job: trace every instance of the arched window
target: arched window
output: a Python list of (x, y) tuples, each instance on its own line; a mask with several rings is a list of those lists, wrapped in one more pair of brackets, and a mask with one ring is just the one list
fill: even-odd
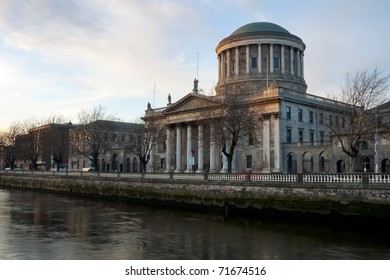
[(390, 171), (390, 160), (388, 159), (384, 159), (382, 162), (382, 172), (385, 173), (389, 173)]
[(338, 160), (337, 163), (337, 173), (344, 173), (345, 171), (345, 164), (343, 160)]
[(131, 169), (130, 164), (130, 160), (128, 157), (126, 160), (126, 172), (130, 172)]
[(369, 157), (365, 156), (363, 156), (362, 159), (363, 167), (363, 171), (365, 172), (370, 171), (371, 167), (370, 169), (370, 161)]

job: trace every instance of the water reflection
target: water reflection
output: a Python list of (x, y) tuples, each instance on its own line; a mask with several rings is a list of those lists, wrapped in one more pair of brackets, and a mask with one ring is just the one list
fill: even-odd
[(225, 222), (222, 217), (167, 210), (133, 205), (129, 203), (94, 200), (11, 190), (0, 190), (0, 259), (7, 259), (388, 259), (390, 255), (390, 241), (387, 234), (360, 232), (315, 226), (235, 219)]

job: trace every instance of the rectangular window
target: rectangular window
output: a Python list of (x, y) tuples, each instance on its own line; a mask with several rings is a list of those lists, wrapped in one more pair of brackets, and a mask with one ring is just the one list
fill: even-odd
[(251, 60), (251, 67), (253, 68), (257, 68), (257, 57), (252, 57)]
[(331, 126), (332, 128), (333, 124), (333, 116), (331, 115), (329, 115), (329, 126)]
[(287, 143), (291, 143), (291, 129), (287, 129), (286, 134), (286, 141)]
[(253, 156), (249, 155), (247, 157), (247, 167), (248, 169), (252, 168), (252, 157)]
[(273, 62), (274, 68), (277, 68), (278, 70), (279, 66), (279, 57), (274, 57), (274, 61)]
[(320, 116), (319, 121), (321, 125), (324, 123), (324, 118), (323, 113), (320, 113)]
[(287, 106), (286, 109), (286, 117), (289, 121), (291, 118), (291, 107)]
[(298, 114), (298, 119), (299, 121), (303, 121), (303, 113), (302, 109), (299, 109)]
[(310, 131), (310, 142), (312, 146), (314, 143), (314, 131)]
[(320, 144), (323, 145), (324, 141), (324, 131), (320, 131)]
[(346, 122), (345, 118), (343, 116), (342, 118), (342, 128), (345, 128)]
[(303, 130), (299, 130), (299, 143), (303, 143)]
[(309, 119), (310, 123), (313, 123), (314, 121), (314, 115), (313, 111), (310, 111), (309, 114)]
[(232, 72), (235, 72), (235, 65), (236, 61), (234, 60), (232, 60), (232, 70), (231, 68)]

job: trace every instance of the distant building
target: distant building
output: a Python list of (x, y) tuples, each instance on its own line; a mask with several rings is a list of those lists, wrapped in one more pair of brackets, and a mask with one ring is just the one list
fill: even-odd
[[(104, 172), (140, 172), (140, 163), (138, 158), (133, 152), (133, 148), (131, 144), (134, 142), (135, 137), (139, 137), (140, 131), (142, 132), (143, 124), (139, 124), (113, 121), (100, 120), (87, 125), (81, 125), (70, 129), (70, 143), (69, 170), (81, 170), (91, 168)], [(98, 166), (95, 166), (91, 157), (94, 151), (98, 152)], [(90, 131), (91, 128), (95, 131)]]
[(10, 150), (11, 150), (14, 148), (6, 145), (0, 145), (0, 170), (4, 170), (6, 168), (11, 168), (11, 164), (9, 156), (10, 156)]
[[(157, 122), (164, 125), (166, 142), (156, 145), (151, 162), (151, 170), (170, 172), (224, 172), (226, 168), (226, 160), (221, 153), (222, 145), (212, 140), (213, 129), (207, 121), (203, 112), (208, 109), (211, 103), (220, 104), (227, 93), (243, 96), (244, 100), (253, 110), (253, 117), (257, 123), (256, 139), (241, 139), (237, 146), (233, 159), (233, 172), (243, 171), (262, 172), (349, 172), (346, 168), (349, 159), (333, 141), (328, 126), (338, 119), (344, 109), (349, 108), (346, 104), (306, 93), (307, 86), (304, 77), (304, 52), (306, 47), (302, 40), (276, 24), (265, 22), (257, 22), (242, 26), (220, 42), (216, 48), (218, 60), (218, 82), (215, 89), (217, 95), (209, 96), (200, 93), (196, 79), (192, 91), (176, 102), (169, 101), (166, 107), (157, 109), (148, 107), (144, 117), (146, 123)], [(367, 153), (363, 150), (360, 165), (362, 171), (373, 170), (372, 162), (374, 157), (373, 153)], [(388, 148), (381, 147), (382, 170), (388, 170)]]
[[(23, 140), (19, 138), (18, 152), (19, 156), (19, 160), (27, 161), (30, 157), (30, 168), (42, 170), (54, 170), (65, 169), (68, 163), (69, 153), (69, 129), (75, 126), (71, 123), (64, 124), (50, 123), (52, 124), (43, 125), (29, 130), (29, 136), (22, 136)], [(32, 142), (28, 142), (32, 140)]]
[(34, 154), (34, 147), (38, 146), (40, 145), (34, 145), (34, 137), (33, 133), (30, 133), (26, 134), (18, 135), (15, 140), (15, 165), (14, 167), (18, 169), (27, 170), (36, 169), (37, 167), (36, 163), (37, 161), (37, 156), (35, 152)]

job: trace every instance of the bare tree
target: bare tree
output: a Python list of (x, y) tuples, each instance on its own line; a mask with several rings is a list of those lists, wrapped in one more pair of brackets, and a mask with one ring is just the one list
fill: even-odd
[(385, 74), (380, 70), (376, 68), (371, 72), (366, 70), (357, 72), (353, 75), (347, 74), (345, 82), (342, 87), (340, 100), (346, 104), (339, 106), (337, 113), (328, 120), (328, 126), (332, 134), (340, 144), (343, 152), (351, 158), (351, 170), (355, 172), (355, 162), (360, 150), (361, 142), (366, 141), (373, 140), (377, 132), (388, 128), (389, 124), (383, 122), (378, 125), (375, 107), (387, 101), (387, 95), (388, 83), (390, 76)]
[(255, 137), (256, 127), (256, 123), (254, 117), (254, 113), (250, 106), (250, 97), (247, 95), (236, 93), (228, 94), (230, 93), (225, 93), (222, 97), (220, 105), (211, 107), (209, 111), (207, 111), (205, 117), (213, 128), (212, 135), (213, 140), (221, 144), (221, 152), (227, 159), (228, 166), (227, 167), (227, 172), (232, 172), (232, 164), (235, 150), (240, 140), (245, 137)]
[(133, 134), (133, 140), (130, 144), (131, 149), (134, 154), (139, 158), (141, 165), (141, 172), (146, 172), (146, 167), (150, 160), (151, 154), (153, 147), (157, 144), (161, 130), (161, 128), (153, 117), (147, 124), (143, 123), (138, 125), (134, 127)]
[(1, 143), (6, 147), (5, 152), (5, 159), (6, 165), (12, 169), (14, 168), (15, 161), (17, 156), (16, 141), (16, 140), (18, 136), (23, 134), (25, 131), (21, 122), (14, 122), (10, 124), (9, 128), (5, 131), (1, 133)]
[(73, 151), (88, 158), (88, 159), (92, 161), (94, 166), (97, 171), (99, 171), (99, 157), (103, 150), (108, 139), (108, 133), (112, 125), (112, 121), (116, 121), (119, 119), (114, 115), (108, 114), (105, 108), (100, 105), (94, 107), (90, 110), (81, 110), (78, 115), (79, 119), (80, 125), (78, 129), (82, 138), (79, 142), (73, 142)]

